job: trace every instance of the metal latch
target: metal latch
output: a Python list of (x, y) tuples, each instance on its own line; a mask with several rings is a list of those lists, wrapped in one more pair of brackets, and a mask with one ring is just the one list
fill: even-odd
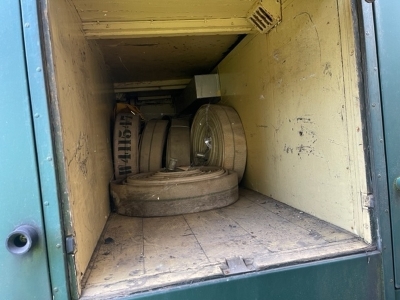
[(254, 266), (253, 265), (253, 259), (244, 259), (240, 257), (235, 257), (227, 259), (226, 258), (226, 263), (222, 264), (221, 269), (224, 274), (224, 275), (228, 275), (244, 273), (249, 272), (255, 270)]

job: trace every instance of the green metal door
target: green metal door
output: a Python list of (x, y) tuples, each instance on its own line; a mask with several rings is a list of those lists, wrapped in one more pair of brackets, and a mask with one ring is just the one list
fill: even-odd
[(378, 0), (374, 4), (376, 23), (376, 32), (380, 80), (383, 114), (385, 133), (385, 142), (387, 162), (388, 178), (391, 217), (394, 260), (395, 280), (395, 288), (400, 289), (400, 51), (400, 21), (399, 17), (400, 9), (400, 1), (386, 1)]
[(0, 285), (1, 299), (38, 299), (43, 300), (52, 298), (42, 212), (40, 186), (31, 113), (29, 89), (24, 49), (20, 2), (12, 0), (4, 0), (0, 12), (0, 19), (3, 25), (0, 29), (1, 42), (0, 47), (0, 150), (0, 183), (1, 189), (0, 196), (0, 269), (3, 273), (0, 277)]

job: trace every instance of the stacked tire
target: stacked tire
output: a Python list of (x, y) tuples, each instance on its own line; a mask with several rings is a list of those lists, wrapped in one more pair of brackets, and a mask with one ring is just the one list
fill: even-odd
[(151, 120), (146, 123), (141, 136), (139, 130), (140, 126), (139, 117), (127, 114), (121, 114), (117, 116), (114, 130), (114, 167), (116, 180), (112, 182), (110, 186), (111, 194), (117, 213), (129, 216), (144, 217), (165, 216), (197, 212), (226, 206), (235, 202), (238, 198), (238, 184), (243, 176), (246, 162), (246, 143), (243, 127), (237, 112), (233, 108), (226, 106), (209, 104), (201, 106), (194, 117), (191, 128), (187, 119), (158, 120)]

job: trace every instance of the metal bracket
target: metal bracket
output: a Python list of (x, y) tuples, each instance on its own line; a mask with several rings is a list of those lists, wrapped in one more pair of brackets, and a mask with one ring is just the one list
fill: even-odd
[(373, 194), (362, 194), (362, 203), (363, 207), (372, 208), (374, 207), (374, 198)]
[(69, 254), (74, 254), (75, 250), (75, 238), (71, 235), (72, 236), (67, 236), (66, 239), (65, 243), (66, 253)]
[(254, 266), (253, 265), (253, 259), (244, 259), (240, 257), (234, 257), (232, 258), (226, 259), (226, 263), (222, 264), (221, 269), (224, 275), (228, 275), (244, 273), (249, 272), (255, 270)]

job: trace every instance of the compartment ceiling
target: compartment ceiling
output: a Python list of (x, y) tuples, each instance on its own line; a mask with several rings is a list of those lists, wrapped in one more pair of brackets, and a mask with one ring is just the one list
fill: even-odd
[(223, 58), (238, 39), (238, 35), (225, 35), (213, 36), (188, 36), (132, 39), (100, 40), (97, 41), (104, 55), (105, 61), (110, 67), (115, 82), (160, 81), (174, 79), (184, 79), (192, 77), (194, 75), (210, 73), (219, 61)]
[(84, 33), (88, 39), (96, 39), (104, 55), (105, 61), (110, 67), (114, 82), (132, 90), (144, 84), (152, 86), (149, 82), (158, 82), (154, 85), (162, 86), (164, 81), (182, 83), (182, 79), (188, 80), (195, 75), (209, 73), (232, 48), (243, 35), (257, 32), (245, 17), (256, 1), (252, 0), (160, 0), (156, 1), (148, 0), (71, 0), (82, 21)]

